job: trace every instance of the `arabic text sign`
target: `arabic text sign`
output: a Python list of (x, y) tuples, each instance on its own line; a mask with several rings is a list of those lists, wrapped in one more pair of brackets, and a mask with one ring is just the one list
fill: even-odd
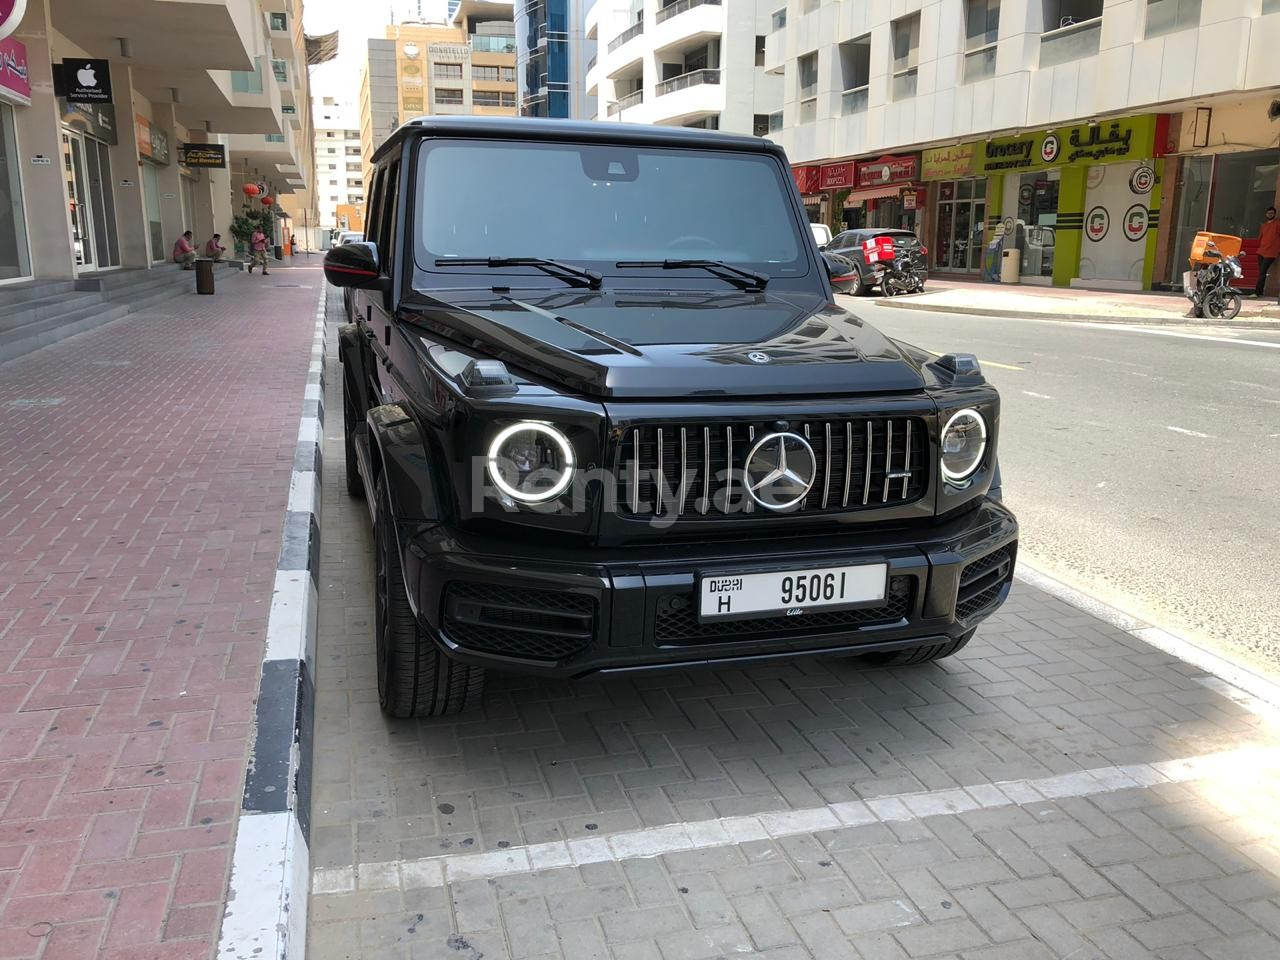
[(15, 32), (25, 13), (26, 0), (0, 0), (0, 39), (8, 37)]
[[(23, 44), (12, 38), (0, 39), (0, 100), (9, 100), (25, 105), (29, 104), (31, 91), (26, 49)], [(3, 4), (4, 0), (0, 0), (0, 20), (3, 20)]]
[(870, 188), (894, 183), (907, 182), (915, 179), (918, 167), (917, 157), (913, 156), (898, 157), (886, 156), (878, 160), (861, 162), (857, 165), (857, 178), (859, 188)]
[(979, 145), (972, 143), (954, 146), (942, 147), (923, 151), (921, 179), (925, 181), (971, 178), (975, 173), (977, 167), (976, 156)]
[(1094, 164), (1133, 160), (1151, 156), (1154, 133), (1153, 116), (1147, 115), (1111, 121), (1103, 121), (1093, 126), (1084, 125), (1009, 138), (1000, 138), (975, 146), (981, 171), (989, 173), (1043, 169), (1055, 166), (1081, 163)]

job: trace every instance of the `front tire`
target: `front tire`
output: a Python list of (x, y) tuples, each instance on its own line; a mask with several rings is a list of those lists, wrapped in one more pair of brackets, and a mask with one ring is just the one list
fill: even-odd
[(976, 632), (976, 629), (969, 631), (958, 638), (935, 644), (895, 651), (869, 653), (863, 655), (859, 658), (870, 664), (886, 666), (903, 666), (936, 661), (953, 655), (966, 646)]
[(1205, 297), (1204, 312), (1209, 318), (1229, 321), (1237, 318), (1242, 306), (1242, 299), (1239, 293), (1232, 289), (1213, 290)]
[(480, 703), (483, 695), (484, 669), (455, 662), (444, 655), (432, 638), (421, 629), (410, 605), (405, 587), (400, 555), (390, 514), (390, 499), (383, 480), (379, 480), (376, 495), (374, 606), (378, 692), (382, 711), (393, 718), (434, 717), (456, 714)]

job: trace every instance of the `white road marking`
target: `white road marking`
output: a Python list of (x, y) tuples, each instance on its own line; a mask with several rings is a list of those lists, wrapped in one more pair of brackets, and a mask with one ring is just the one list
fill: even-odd
[(1247, 746), (1235, 749), (1156, 762), (1107, 766), (1050, 776), (833, 803), (824, 806), (666, 825), (585, 838), (540, 843), (470, 854), (452, 854), (413, 860), (361, 864), (357, 866), (316, 870), (312, 895), (328, 895), (391, 887), (398, 872), (404, 886), (444, 886), (452, 882), (531, 873), (545, 868), (640, 859), (764, 839), (779, 839), (884, 822), (903, 822), (993, 808), (1096, 795), (1128, 789), (1207, 780), (1216, 783), (1256, 784), (1261, 776), (1280, 769), (1280, 747)]
[(1280, 342), (1263, 341), (1238, 338), (1189, 333), (1122, 324), (1081, 321), (1041, 320), (1033, 318), (1002, 318), (1025, 322), (1060, 324), (1065, 323), (1083, 328), (1127, 332), (1176, 338), (1251, 346), (1273, 349), (1280, 349)]
[(1023, 390), (1022, 393), (1030, 397), (1048, 400), (1056, 399), (1054, 397), (1033, 391)]
[(1167, 426), (1167, 430), (1181, 434), (1206, 439), (1212, 439), (1212, 436), (1201, 432), (1175, 426)]

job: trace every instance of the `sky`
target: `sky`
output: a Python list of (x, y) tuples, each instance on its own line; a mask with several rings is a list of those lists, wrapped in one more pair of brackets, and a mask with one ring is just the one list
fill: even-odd
[(339, 29), (339, 54), (334, 61), (311, 68), (312, 97), (330, 96), (358, 107), (360, 71), (364, 61), (365, 42), (368, 38), (384, 36), (385, 28), (391, 21), (391, 9), (395, 8), (398, 19), (402, 19), (406, 9), (416, 9), (416, 4), (411, 0), (304, 0), (304, 29), (308, 34), (317, 35)]

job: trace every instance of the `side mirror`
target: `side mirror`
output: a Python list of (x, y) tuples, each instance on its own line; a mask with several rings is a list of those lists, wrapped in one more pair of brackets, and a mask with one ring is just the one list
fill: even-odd
[(380, 285), (379, 257), (376, 243), (365, 241), (344, 244), (334, 247), (325, 255), (324, 268), (326, 280), (335, 287), (376, 288)]

